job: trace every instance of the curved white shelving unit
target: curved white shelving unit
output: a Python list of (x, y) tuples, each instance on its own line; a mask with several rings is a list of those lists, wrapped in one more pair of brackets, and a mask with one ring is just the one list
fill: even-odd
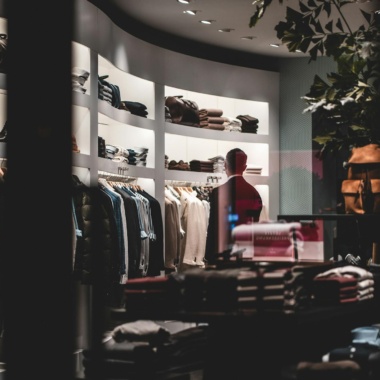
[(268, 136), (250, 133), (230, 132), (205, 129), (167, 122), (165, 124), (165, 132), (176, 135), (185, 135), (189, 137), (194, 137), (213, 140), (230, 141), (240, 142), (243, 141), (254, 143), (268, 143)]
[[(148, 181), (164, 210), (164, 185), (166, 181), (177, 181), (197, 183), (209, 183), (210, 176), (218, 177), (218, 183), (226, 180), (226, 174), (171, 170), (165, 169), (165, 154), (171, 160), (189, 162), (193, 160), (207, 160), (218, 155), (224, 156), (232, 148), (238, 147), (247, 152), (249, 163), (262, 168), (261, 175), (245, 175), (245, 179), (257, 187), (273, 218), (279, 213), (279, 161), (278, 120), (279, 98), (279, 74), (211, 62), (168, 51), (135, 38), (121, 29), (104, 13), (88, 2), (77, 0), (78, 17), (73, 45), (74, 59), (73, 65), (90, 71), (86, 94), (75, 93), (73, 97), (74, 120), (73, 129), (80, 151), (79, 155), (73, 154), (75, 164), (91, 171), (92, 183), (96, 180), (100, 171), (116, 174), (122, 173), (139, 181)], [(250, 133), (218, 131), (165, 122), (165, 96), (180, 95), (197, 103), (199, 109), (222, 109), (224, 117), (235, 118), (239, 115), (249, 115), (259, 120), (257, 133)], [(98, 157), (98, 136), (102, 137), (107, 144), (116, 145), (126, 148), (144, 147), (148, 149), (146, 167), (115, 163), (111, 160)], [(98, 77), (106, 76), (105, 80), (119, 88), (121, 100), (139, 103), (145, 106), (147, 113), (145, 117), (114, 107), (109, 103), (98, 98)]]

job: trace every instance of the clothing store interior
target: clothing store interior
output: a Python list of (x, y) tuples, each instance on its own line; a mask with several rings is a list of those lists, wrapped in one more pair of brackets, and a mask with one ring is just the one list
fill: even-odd
[(170, 0), (160, 1), (84, 0), (46, 1), (0, 0), (0, 380), (19, 380), (31, 377), (45, 380), (380, 380), (380, 4), (378, 0)]

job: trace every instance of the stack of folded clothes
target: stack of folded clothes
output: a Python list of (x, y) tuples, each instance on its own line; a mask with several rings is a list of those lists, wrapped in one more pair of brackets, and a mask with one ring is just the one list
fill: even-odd
[(189, 171), (190, 171), (190, 165), (182, 160), (179, 161), (171, 160), (168, 165), (168, 169), (171, 170)]
[(129, 279), (125, 285), (124, 290), (127, 311), (136, 312), (157, 312), (160, 310), (164, 312), (168, 312), (174, 310), (178, 310), (180, 301), (180, 287), (177, 281), (177, 279), (169, 275), (170, 276), (156, 277), (151, 277), (135, 278)]
[(190, 169), (191, 171), (200, 172), (205, 172), (212, 173), (214, 170), (214, 162), (210, 160), (197, 160), (195, 159), (190, 161)]
[(213, 162), (213, 172), (216, 173), (223, 173), (224, 171), (224, 165), (225, 159), (223, 156), (219, 155), (211, 158), (208, 159)]
[(98, 136), (98, 157), (106, 158), (106, 146), (105, 139), (100, 136)]
[(335, 305), (343, 303), (357, 302), (358, 300), (357, 293), (358, 295), (358, 284), (357, 279), (352, 276), (345, 277), (339, 276), (332, 276), (330, 277), (318, 277), (314, 279), (314, 295), (315, 303), (321, 305), (328, 305), (330, 304)]
[(111, 83), (107, 81), (108, 75), (103, 75), (105, 76), (98, 76), (98, 98), (107, 102), (113, 106), (114, 107), (119, 109), (122, 104), (121, 101), (120, 91), (119, 86)]
[(262, 169), (262, 167), (258, 165), (252, 164), (247, 164), (247, 167), (245, 173), (248, 174), (252, 174), (261, 175)]
[(195, 370), (202, 370), (207, 356), (207, 345), (208, 329), (207, 325), (189, 327), (178, 330), (151, 320), (139, 320), (119, 325), (104, 336), (101, 346), (97, 349), (87, 349), (83, 351), (83, 361), (85, 378), (118, 379), (155, 379), (170, 375), (185, 375)]
[(122, 162), (126, 163), (130, 165), (139, 166), (146, 166), (146, 162), (148, 153), (148, 148), (143, 147), (129, 148), (124, 148), (118, 145), (106, 144), (106, 148), (105, 150), (106, 154), (105, 158), (111, 159), (112, 161), (121, 163)]
[(242, 123), (241, 128), (241, 132), (244, 133), (252, 133), (256, 134), (258, 129), (258, 124), (259, 120), (256, 118), (250, 115), (238, 115), (236, 118), (240, 120)]
[(84, 85), (88, 79), (90, 74), (89, 72), (81, 68), (77, 67), (73, 67), (72, 72), (72, 90), (78, 92), (85, 94), (87, 90), (84, 86)]
[(242, 121), (236, 118), (227, 117), (223, 117), (225, 118), (224, 124), (223, 122), (224, 127), (224, 131), (231, 132), (242, 132), (241, 125), (242, 127)]
[(141, 166), (146, 166), (146, 162), (149, 149), (144, 147), (136, 147), (132, 149), (128, 149), (129, 154), (128, 161), (130, 165)]
[(315, 297), (318, 302), (338, 304), (340, 303), (355, 302), (374, 298), (374, 293), (375, 285), (373, 273), (361, 267), (350, 265), (334, 268), (333, 268), (318, 274), (314, 279), (314, 289)]
[(217, 270), (207, 270), (196, 268), (185, 270), (180, 274), (173, 274), (173, 276), (181, 277), (178, 283), (182, 282), (183, 290), (183, 301), (184, 309), (188, 311), (201, 312), (233, 312), (256, 309), (258, 294), (258, 273), (245, 268), (236, 268)]
[(199, 111), (200, 127), (205, 129), (224, 130), (224, 123), (226, 120), (226, 118), (222, 117), (223, 113), (223, 110), (219, 109), (212, 109), (210, 108), (206, 109), (204, 108), (200, 110)]
[(178, 282), (182, 287), (183, 306), (184, 310), (192, 312), (219, 312), (248, 313), (260, 311), (269, 311), (290, 314), (296, 311), (309, 308), (312, 303), (311, 283), (314, 276), (314, 268), (308, 268), (300, 266), (286, 267), (270, 266), (254, 268), (231, 268), (215, 270), (211, 269), (206, 270), (197, 268), (189, 269), (178, 274), (174, 273), (172, 276), (177, 278)]
[(311, 303), (311, 293), (307, 285), (305, 273), (299, 268), (296, 268), (280, 268), (272, 270), (264, 270), (260, 278), (261, 282), (261, 308), (266, 311), (273, 310), (282, 311), (286, 313), (292, 313), (298, 310), (308, 308)]

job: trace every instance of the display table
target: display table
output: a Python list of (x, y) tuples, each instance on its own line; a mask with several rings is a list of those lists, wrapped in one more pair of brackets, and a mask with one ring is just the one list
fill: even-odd
[(293, 221), (305, 221), (310, 220), (314, 221), (319, 220), (324, 222), (324, 248), (326, 260), (333, 258), (337, 260), (339, 255), (344, 259), (349, 252), (355, 257), (360, 255), (363, 265), (372, 259), (372, 251), (373, 243), (379, 243), (380, 239), (380, 214), (293, 214), (280, 214), (277, 218), (288, 222)]

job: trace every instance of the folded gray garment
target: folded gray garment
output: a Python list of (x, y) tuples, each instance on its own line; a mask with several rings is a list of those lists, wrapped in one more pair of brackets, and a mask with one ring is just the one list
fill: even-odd
[(138, 320), (138, 321), (126, 323), (120, 325), (114, 328), (111, 335), (117, 341), (129, 340), (132, 341), (147, 341), (157, 343), (158, 341), (163, 342), (169, 338), (170, 334), (169, 330), (156, 323), (152, 321), (146, 320)]
[(78, 67), (73, 67), (72, 70), (72, 75), (78, 76), (82, 77), (87, 80), (90, 74), (88, 71), (82, 68)]

